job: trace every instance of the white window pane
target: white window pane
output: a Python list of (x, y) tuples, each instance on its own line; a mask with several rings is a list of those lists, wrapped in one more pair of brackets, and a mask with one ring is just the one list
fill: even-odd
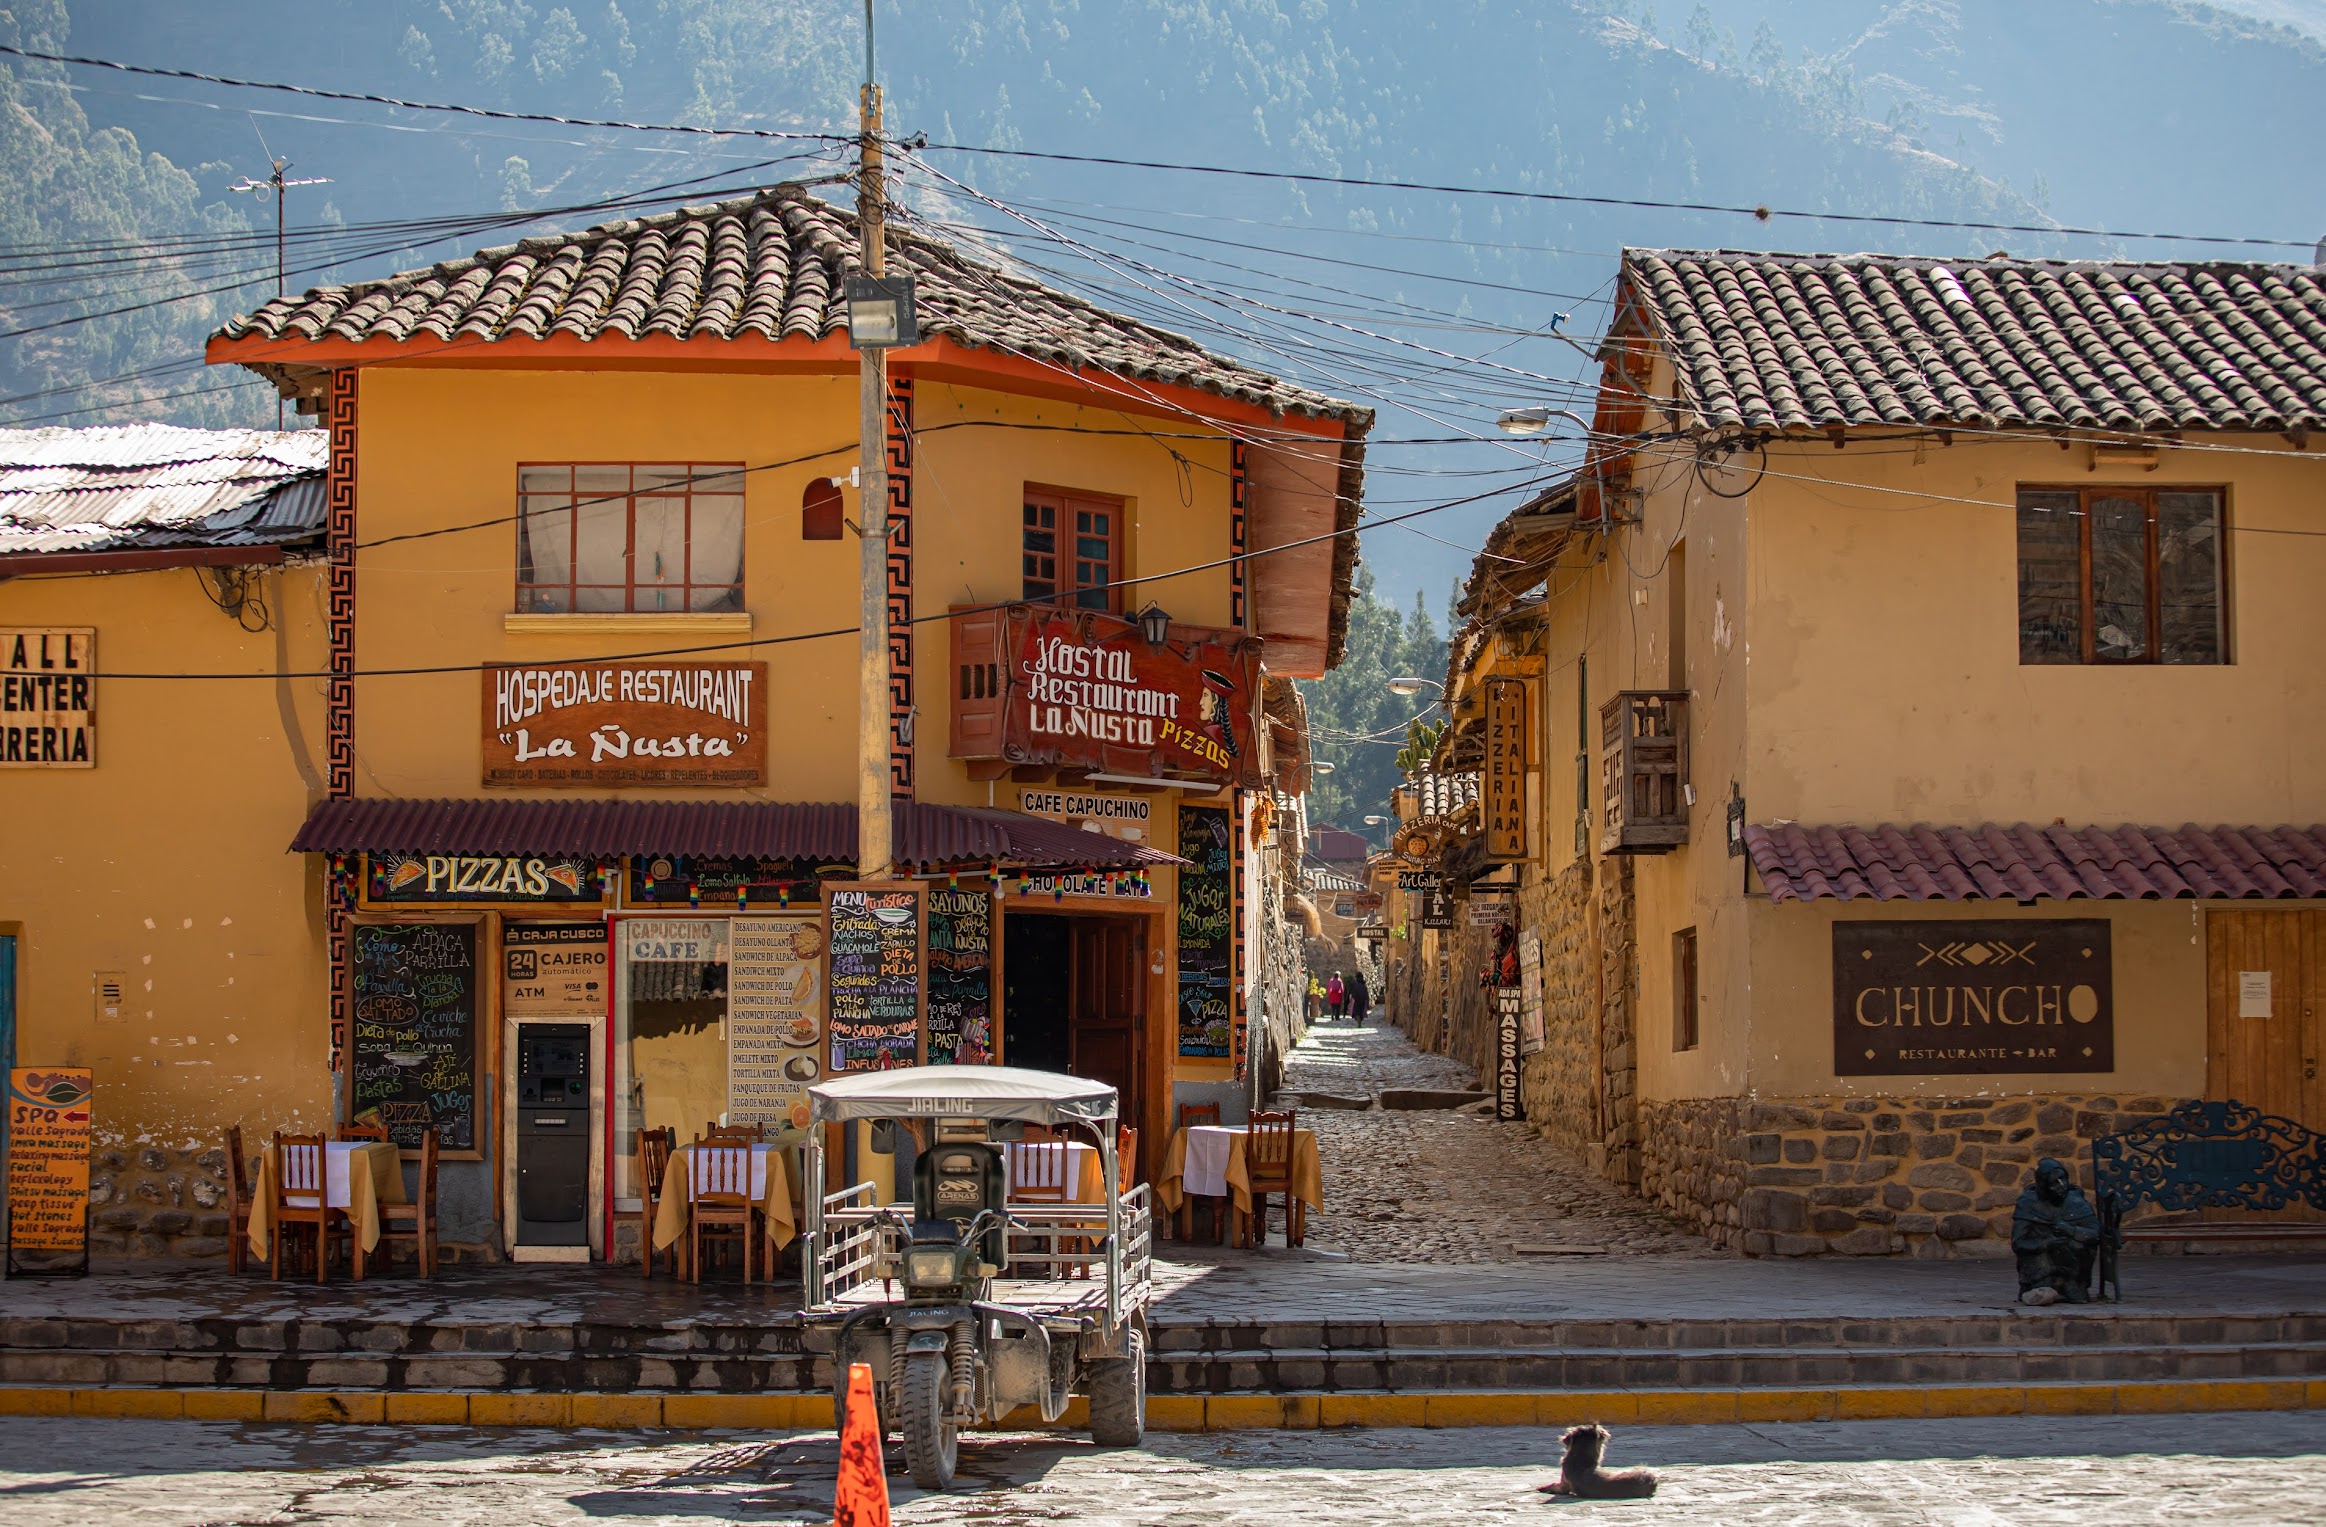
[(574, 467), (574, 491), (587, 498), (626, 493), (631, 485), (630, 468), (622, 465), (606, 466), (584, 466)]
[(618, 587), (627, 581), (625, 559), (628, 539), (626, 505), (618, 500), (613, 502), (586, 504), (575, 511), (578, 522), (578, 551), (575, 564), (577, 581), (586, 584), (609, 584)]
[(693, 510), (692, 563), (693, 609), (722, 609), (740, 607), (732, 588), (742, 582), (743, 502), (739, 496), (697, 497)]
[(691, 471), (685, 464), (643, 464), (633, 468), (634, 486), (639, 490), (685, 486)]
[(637, 609), (662, 610), (685, 607), (679, 588), (686, 580), (685, 499), (641, 496), (636, 502), (633, 559), (633, 580), (638, 590)]
[(620, 612), (629, 609), (628, 592), (624, 587), (601, 587), (583, 586), (576, 591), (574, 607), (577, 612)]

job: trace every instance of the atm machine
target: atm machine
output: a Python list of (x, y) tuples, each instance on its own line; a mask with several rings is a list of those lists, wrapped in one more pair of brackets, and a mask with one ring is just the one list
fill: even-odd
[(517, 1062), (516, 1145), (517, 1246), (587, 1247), (588, 1178), (591, 1140), (590, 1029), (586, 1024), (522, 1023), (518, 1027)]

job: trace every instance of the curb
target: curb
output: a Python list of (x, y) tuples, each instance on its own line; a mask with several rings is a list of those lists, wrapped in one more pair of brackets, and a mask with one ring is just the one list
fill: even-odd
[[(1159, 1433), (1384, 1427), (1563, 1426), (1593, 1422), (1636, 1426), (2034, 1415), (2108, 1415), (2213, 1411), (2326, 1409), (2326, 1380), (2227, 1381), (1783, 1389), (1197, 1395), (1150, 1395), (1146, 1425)], [(666, 1429), (829, 1430), (833, 1401), (823, 1393), (777, 1395), (18, 1387), (0, 1389), (0, 1416), (57, 1416), (247, 1422), (571, 1427), (620, 1430)], [(1087, 1424), (1086, 1403), (1077, 1397), (1056, 1425), (1062, 1430)], [(1008, 1417), (1007, 1429), (1042, 1430), (1032, 1410)]]

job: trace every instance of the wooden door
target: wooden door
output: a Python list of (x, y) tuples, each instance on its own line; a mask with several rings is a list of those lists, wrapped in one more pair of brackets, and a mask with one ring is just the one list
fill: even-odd
[(2322, 957), (2326, 957), (2326, 913), (2311, 911), (2238, 911), (2212, 911), (2208, 916), (2209, 1098), (2237, 1100), (2326, 1133), (2326, 1083), (2320, 1079), (2326, 1048), (2321, 1042)]
[(1120, 1116), (1125, 1122), (1139, 1119), (1143, 1095), (1141, 1057), (1145, 1014), (1145, 919), (1079, 917), (1072, 923), (1072, 996), (1069, 1019), (1072, 1074), (1113, 1085), (1120, 1095)]

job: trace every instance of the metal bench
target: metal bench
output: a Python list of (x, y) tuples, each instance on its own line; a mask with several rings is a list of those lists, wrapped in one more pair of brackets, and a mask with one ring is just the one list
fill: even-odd
[(2126, 1239), (2169, 1240), (2284, 1239), (2291, 1235), (2326, 1234), (2326, 1224), (2204, 1223), (2124, 1227), (2124, 1217), (2146, 1202), (2169, 1214), (2213, 1208), (2268, 1212), (2306, 1205), (2326, 1212), (2326, 1140), (2290, 1119), (2267, 1114), (2234, 1100), (2187, 1103), (2162, 1117), (2093, 1141), (2095, 1192), (2102, 1230), (2098, 1269), (2103, 1297), (2121, 1298), (2117, 1256)]

